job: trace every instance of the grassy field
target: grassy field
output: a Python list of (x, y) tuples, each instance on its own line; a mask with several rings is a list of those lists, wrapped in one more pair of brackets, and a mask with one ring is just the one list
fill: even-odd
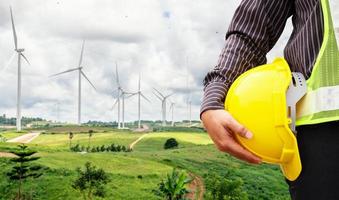
[[(288, 191), (282, 175), (278, 167), (264, 164), (259, 166), (250, 165), (232, 158), (226, 154), (217, 151), (206, 133), (170, 132), (149, 133), (135, 147), (132, 152), (127, 153), (119, 152), (88, 153), (84, 154), (69, 151), (69, 142), (67, 129), (63, 128), (57, 133), (54, 129), (52, 134), (42, 134), (30, 143), (30, 147), (37, 150), (41, 158), (38, 163), (49, 168), (45, 174), (37, 181), (25, 185), (27, 191), (31, 191), (36, 199), (82, 199), (79, 193), (71, 188), (72, 181), (76, 178), (75, 168), (83, 166), (85, 162), (89, 161), (108, 172), (111, 182), (106, 186), (107, 192), (107, 199), (160, 199), (152, 191), (166, 174), (174, 168), (178, 168), (197, 175), (203, 177), (208, 173), (213, 172), (220, 174), (228, 174), (229, 178), (241, 178), (244, 182), (244, 188), (250, 199), (288, 199)], [(109, 145), (113, 143), (123, 145), (128, 145), (141, 136), (141, 133), (123, 132), (106, 129), (99, 133), (94, 133), (91, 139), (91, 145)], [(11, 165), (8, 158), (0, 158), (0, 189), (1, 193), (0, 199), (11, 199), (16, 186), (8, 181), (5, 175)], [(72, 144), (88, 145), (88, 134), (83, 131), (78, 131), (72, 140)], [(174, 137), (179, 143), (179, 148), (171, 150), (163, 150), (166, 139)], [(0, 143), (0, 150), (8, 150), (14, 148), (14, 144)], [(14, 135), (8, 133), (9, 137)]]

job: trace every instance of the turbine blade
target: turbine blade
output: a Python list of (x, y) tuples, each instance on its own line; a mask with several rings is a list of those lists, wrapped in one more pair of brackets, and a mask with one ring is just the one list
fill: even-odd
[(167, 98), (173, 95), (174, 93), (174, 92), (166, 96), (164, 97)]
[(31, 65), (27, 58), (26, 57), (23, 53), (20, 53), (20, 54), (29, 65)]
[(139, 93), (141, 90), (141, 76), (139, 72), (139, 76), (138, 89)]
[(153, 88), (161, 97), (165, 98), (165, 96), (155, 88)]
[(111, 109), (111, 110), (115, 110), (114, 109), (118, 102), (118, 98), (113, 105)]
[(153, 93), (160, 101), (164, 100), (159, 96), (158, 95), (158, 94), (153, 91)]
[(150, 103), (152, 102), (145, 96), (141, 93), (140, 94), (144, 99)]
[(52, 77), (60, 75), (66, 73), (74, 71), (79, 70), (79, 68), (73, 68), (75, 69), (71, 69), (55, 74), (51, 75), (48, 77)]
[(82, 62), (83, 58), (83, 54), (84, 50), (85, 40), (83, 40), (81, 51), (79, 62), (78, 68), (79, 67), (80, 69)]
[[(134, 93), (130, 94), (130, 95), (125, 97), (126, 99), (131, 97), (137, 94), (138, 93)], [(127, 93), (126, 93), (124, 94), (129, 94)]]
[(1, 70), (1, 72), (5, 71), (9, 66), (12, 62), (16, 54), (16, 52), (13, 52), (13, 53), (9, 60), (6, 64)]
[(85, 78), (86, 80), (87, 78), (87, 80), (94, 89), (97, 90), (96, 88), (93, 84), (85, 74), (82, 70), (81, 73)]
[(117, 85), (120, 86), (119, 76), (118, 71), (118, 65), (116, 61), (116, 77)]
[(12, 27), (14, 42), (16, 51), (18, 47), (16, 46), (18, 46), (17, 43), (17, 38), (16, 31), (14, 23), (13, 15), (12, 10), (11, 6), (10, 9), (11, 19)]

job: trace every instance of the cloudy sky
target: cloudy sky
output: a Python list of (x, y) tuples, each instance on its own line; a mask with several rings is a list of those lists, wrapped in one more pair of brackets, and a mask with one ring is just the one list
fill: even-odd
[[(132, 92), (137, 90), (138, 74), (141, 73), (141, 83), (142, 91), (153, 103), (142, 102), (142, 119), (161, 119), (161, 106), (160, 102), (152, 93), (152, 87), (157, 88), (165, 94), (176, 93), (169, 99), (176, 103), (175, 110), (175, 120), (187, 119), (187, 109), (186, 102), (189, 97), (192, 101), (192, 119), (199, 119), (199, 109), (202, 97), (202, 81), (207, 71), (215, 65), (219, 54), (224, 44), (224, 36), (232, 16), (240, 0), (212, 0), (214, 1), (198, 0), (193, 1), (185, 0), (35, 0), (25, 1), (0, 1), (0, 114), (15, 116), (16, 110), (17, 60), (15, 56), (6, 69), (3, 69), (9, 62), (14, 52), (14, 45), (10, 21), (9, 5), (13, 8), (14, 18), (20, 47), (25, 48), (24, 53), (31, 63), (30, 66), (23, 62), (22, 72), (23, 116), (37, 116), (53, 120), (57, 119), (56, 102), (60, 103), (60, 117), (61, 121), (76, 122), (77, 118), (77, 73), (73, 72), (49, 79), (49, 75), (72, 68), (78, 64), (82, 40), (86, 39), (83, 63), (84, 71), (96, 87), (97, 92), (83, 79), (82, 92), (83, 96), (82, 121), (93, 120), (112, 121), (117, 119), (116, 110), (110, 110), (116, 98), (114, 73), (116, 61), (118, 63), (121, 83), (124, 89)], [(287, 28), (276, 46), (268, 56), (270, 62), (275, 56), (281, 56), (283, 48), (290, 34), (292, 24), (288, 23)], [(137, 97), (126, 100), (126, 120), (137, 120)]]

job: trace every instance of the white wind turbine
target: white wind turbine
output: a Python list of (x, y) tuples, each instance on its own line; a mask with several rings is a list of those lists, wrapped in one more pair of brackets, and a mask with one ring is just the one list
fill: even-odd
[(84, 50), (85, 40), (83, 40), (80, 57), (79, 63), (77, 68), (70, 69), (56, 74), (49, 76), (52, 77), (57, 76), (62, 74), (74, 71), (78, 71), (78, 125), (81, 125), (81, 82), (82, 76), (89, 82), (92, 87), (96, 90), (95, 86), (92, 83), (89, 79), (85, 74), (83, 71), (82, 61), (83, 59), (83, 54)]
[(157, 92), (153, 92), (156, 97), (162, 102), (162, 126), (166, 126), (166, 104), (167, 98), (168, 98), (174, 94), (175, 93), (170, 94), (166, 96), (164, 95), (156, 89), (154, 87), (153, 89)]
[[(21, 112), (21, 57), (29, 64), (30, 64), (28, 60), (23, 53), (24, 51), (24, 49), (22, 48), (18, 48), (18, 44), (16, 32), (12, 10), (11, 6), (10, 8), (11, 22), (12, 26), (13, 36), (14, 40), (15, 50), (18, 56), (18, 68), (17, 75), (18, 73), (17, 84), (17, 108), (16, 121), (16, 125), (17, 131), (21, 131), (22, 127), (21, 126), (21, 117), (22, 119)], [(13, 58), (12, 56), (11, 60)]]
[(133, 93), (138, 95), (138, 127), (140, 130), (141, 126), (141, 97), (142, 97), (147, 101), (150, 103), (152, 102), (141, 92), (141, 77), (139, 73), (138, 91), (137, 93)]
[[(117, 99), (113, 105), (112, 109), (112, 111), (117, 104), (118, 106), (118, 129), (125, 129), (125, 98), (129, 98), (130, 97), (136, 94), (138, 93), (136, 93), (126, 92), (121, 86), (119, 79), (118, 66), (116, 62), (116, 80), (117, 88), (116, 90), (118, 93)], [(120, 104), (122, 104), (122, 110), (121, 108), (122, 118), (122, 122), (120, 122)], [(128, 96), (126, 97), (126, 95), (130, 95)], [(122, 101), (122, 103), (119, 102)]]
[(118, 70), (118, 66), (116, 62), (116, 72), (115, 76), (116, 76), (115, 80), (116, 80), (117, 89), (115, 91), (119, 92), (118, 93), (116, 102), (113, 104), (112, 111), (117, 103), (118, 106), (118, 129), (122, 128), (121, 127), (120, 116), (120, 97), (123, 92), (123, 90), (120, 84)]

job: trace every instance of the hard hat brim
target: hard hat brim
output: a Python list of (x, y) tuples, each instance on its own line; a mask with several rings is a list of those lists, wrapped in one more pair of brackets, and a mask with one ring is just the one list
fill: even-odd
[(290, 162), (286, 163), (280, 165), (283, 173), (284, 175), (288, 180), (293, 181), (297, 179), (300, 174), (302, 170), (301, 160), (299, 155), (298, 148), (295, 150), (297, 151), (294, 155)]

